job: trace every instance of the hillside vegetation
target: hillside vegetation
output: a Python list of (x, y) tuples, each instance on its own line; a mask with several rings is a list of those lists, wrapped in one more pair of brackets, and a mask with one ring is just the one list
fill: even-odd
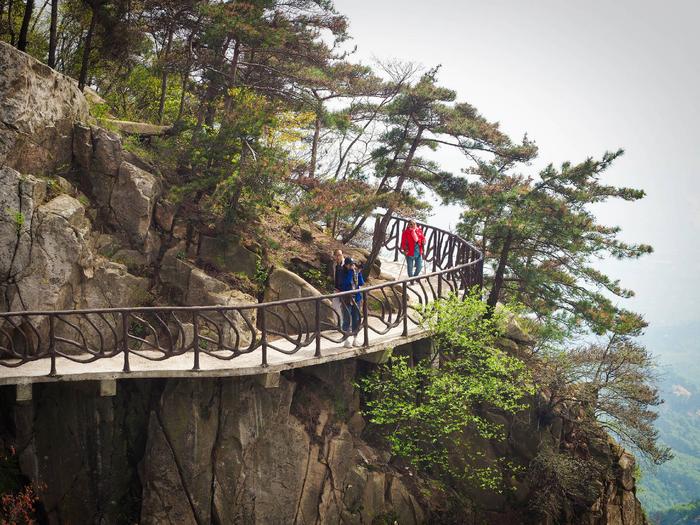
[[(446, 494), (456, 494), (467, 507), (489, 493), (498, 512), (519, 508), (532, 522), (577, 522), (590, 516), (613, 524), (625, 514), (636, 524), (644, 522), (632, 474), (634, 460), (619, 444), (655, 465), (671, 459), (670, 445), (692, 455), (691, 443), (661, 443), (655, 423), (660, 400), (655, 360), (639, 339), (647, 324), (642, 315), (619, 306), (634, 293), (596, 267), (601, 258), (635, 259), (653, 251), (647, 244), (621, 241), (619, 226), (599, 223), (592, 205), (616, 199), (633, 202), (645, 197), (642, 190), (609, 184), (606, 173), (624, 151), (612, 151), (531, 172), (538, 148), (530, 137), (513, 138), (440, 80), (440, 68), (393, 61), (367, 65), (354, 61), (347, 19), (327, 0), (176, 1), (62, 0), (35, 6), (33, 2), (0, 2), (0, 52), (17, 77), (0, 85), (0, 166), (14, 199), (1, 218), (8, 245), (22, 256), (23, 272), (14, 273), (15, 259), (7, 262), (4, 308), (26, 308), (24, 290), (36, 291), (53, 266), (32, 267), (30, 239), (65, 239), (65, 279), (51, 278), (52, 294), (33, 294), (37, 301), (55, 299), (52, 308), (125, 303), (236, 304), (276, 297), (269, 276), (292, 270), (323, 290), (324, 257), (335, 245), (368, 244), (366, 273), (373, 272), (391, 216), (428, 217), (436, 200), (462, 207), (458, 231), (485, 255), (485, 287), (470, 300), (423, 312), (436, 340), (431, 366), (397, 358), (362, 376), (368, 433)], [(499, 444), (521, 414), (544, 438), (518, 454)], [(493, 465), (459, 447), (466, 436), (490, 446), (501, 476), (492, 476)], [(456, 174), (435, 159), (448, 150), (460, 153), (464, 163)], [(21, 78), (45, 104), (32, 106), (15, 87)], [(297, 428), (300, 442), (313, 442), (312, 433), (333, 431), (314, 419), (313, 430)], [(162, 446), (157, 426), (142, 419), (137, 427), (153, 429), (149, 446)], [(199, 488), (210, 518), (214, 482)], [(67, 80), (9, 47), (25, 51), (73, 80)], [(171, 388), (190, 388), (180, 383), (153, 394), (166, 400)], [(523, 510), (522, 494), (531, 495), (534, 508)], [(61, 87), (54, 97), (40, 90), (51, 84)], [(33, 216), (50, 218), (46, 232)], [(45, 118), (43, 129), (33, 120), (33, 111)], [(138, 477), (136, 465), (128, 458), (130, 476)], [(34, 193), (27, 203), (22, 191), (28, 185)], [(290, 405), (296, 382), (286, 385)], [(34, 140), (36, 131), (56, 140)], [(116, 274), (126, 290), (113, 288)], [(500, 318), (504, 303), (510, 318)], [(75, 230), (60, 226), (69, 219)], [(509, 462), (517, 454), (523, 464)]]
[(665, 402), (660, 411), (657, 423), (660, 439), (674, 450), (674, 459), (660, 466), (644, 468), (640, 483), (640, 496), (650, 514), (662, 513), (668, 509), (696, 500), (700, 492), (700, 380), (700, 367), (697, 360), (698, 351), (697, 332), (700, 328), (696, 323), (687, 325), (667, 328), (651, 329), (644, 339), (649, 348), (657, 353), (662, 374), (660, 384)]

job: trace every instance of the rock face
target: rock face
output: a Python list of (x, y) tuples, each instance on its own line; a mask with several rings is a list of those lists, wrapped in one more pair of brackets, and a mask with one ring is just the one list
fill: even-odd
[[(100, 255), (92, 225), (95, 208), (111, 210), (108, 214), (117, 234), (139, 246), (147, 263), (159, 244), (150, 229), (155, 202), (160, 192), (159, 179), (124, 160), (119, 138), (104, 130), (79, 124), (89, 119), (88, 104), (74, 82), (7, 44), (0, 42), (0, 204), (0, 310), (45, 310), (112, 307), (142, 304), (150, 284), (148, 280), (129, 274), (125, 267)], [(56, 174), (57, 170), (74, 173), (76, 167), (83, 174), (79, 187), (94, 196), (92, 203), (65, 179)]]
[[(314, 332), (316, 315), (314, 301), (309, 301), (304, 303), (296, 304), (292, 306), (283, 306), (273, 307), (268, 310), (271, 314), (267, 320), (267, 325), (270, 329), (288, 333)], [(270, 274), (264, 296), (265, 302), (307, 297), (314, 297), (321, 296), (321, 293), (299, 276), (283, 268), (276, 268)], [(320, 313), (321, 330), (326, 330), (338, 327), (338, 319), (334, 312), (331, 304), (328, 300), (321, 301)]]
[(198, 524), (203, 523), (236, 524), (242, 523), (283, 524), (383, 523), (392, 516), (407, 525), (425, 522), (426, 518), (414, 480), (387, 463), (387, 454), (366, 444), (348, 422), (359, 418), (357, 397), (352, 390), (355, 362), (321, 366), (280, 380), (279, 388), (266, 389), (255, 379), (243, 378), (152, 381), (132, 380), (119, 383), (117, 397), (100, 398), (91, 383), (35, 385), (34, 401), (29, 405), (2, 406), (14, 420), (16, 433), (10, 437), (8, 428), (0, 428), (5, 444), (11, 438), (17, 446), (23, 472), (47, 485), (41, 497), (51, 523), (116, 523), (121, 522)]
[(94, 126), (90, 127), (76, 122), (74, 134), (73, 154), (81, 175), (81, 183), (93, 197), (98, 207), (101, 219), (119, 231), (124, 232), (133, 247), (153, 259), (153, 253), (158, 251), (159, 246), (153, 246), (151, 230), (155, 208), (162, 189), (159, 178), (131, 162), (131, 158), (122, 150), (120, 138), (116, 134)]
[(77, 121), (85, 121), (88, 116), (88, 105), (74, 81), (60, 74), (26, 54), (19, 52), (7, 43), (0, 42), (0, 129), (0, 166), (11, 167), (22, 173), (41, 175), (50, 173), (60, 167), (70, 164), (73, 124)]
[[(37, 384), (31, 403), (16, 404), (11, 389), (0, 388), (0, 444), (17, 448), (22, 474), (46, 486), (40, 495), (50, 523), (239, 524), (435, 523), (477, 525), (568, 523), (572, 525), (647, 525), (635, 493), (633, 457), (608, 440), (590, 444), (590, 453), (601, 468), (587, 486), (590, 495), (575, 501), (562, 499), (559, 518), (542, 518), (532, 506), (532, 487), (538, 480), (520, 480), (506, 494), (461, 491), (462, 506), (449, 492), (442, 496), (429, 496), (429, 483), (396, 461), (383, 446), (369, 445), (356, 385), (359, 361), (349, 360), (284, 372), (275, 388), (259, 378), (121, 380), (115, 397), (99, 397), (95, 382)], [(532, 411), (512, 420), (502, 418), (509, 439), (498, 444), (472, 442), (473, 450), (488, 459), (500, 454), (515, 462), (536, 456), (543, 447), (560, 447), (572, 430), (560, 422), (541, 425)], [(395, 350), (419, 355), (420, 343)], [(491, 421), (500, 418), (499, 414), (486, 414)]]
[(242, 273), (252, 278), (256, 274), (258, 257), (255, 253), (242, 246), (236, 239), (227, 236), (219, 237), (214, 237), (202, 236), (200, 246), (199, 257), (203, 260), (213, 265), (221, 270), (237, 273)]
[(110, 198), (110, 206), (116, 220), (122, 228), (133, 240), (136, 245), (143, 245), (146, 241), (151, 224), (156, 200), (160, 193), (160, 185), (158, 179), (151, 174), (127, 162), (122, 162), (119, 167), (117, 180), (112, 190)]
[[(254, 304), (258, 301), (253, 297), (238, 290), (232, 289), (224, 282), (208, 275), (203, 271), (187, 261), (178, 256), (181, 252), (181, 247), (177, 246), (165, 252), (162, 262), (159, 275), (161, 283), (164, 287), (164, 294), (173, 302), (189, 306), (216, 306), (229, 307)], [(248, 345), (257, 334), (256, 324), (257, 320), (257, 310), (253, 308), (242, 311), (229, 310), (224, 314), (208, 312), (209, 318), (231, 328), (224, 330), (223, 343), (227, 345), (236, 346), (237, 337), (239, 345)]]
[(24, 176), (9, 168), (0, 168), (0, 183), (5, 191), (0, 196), (0, 244), (2, 251), (0, 262), (2, 301), (3, 309), (12, 311), (110, 307), (139, 303), (138, 298), (148, 286), (148, 280), (129, 275), (124, 266), (106, 260), (95, 254), (90, 222), (86, 215), (85, 206), (75, 198), (63, 193), (47, 201), (47, 181), (28, 175)]

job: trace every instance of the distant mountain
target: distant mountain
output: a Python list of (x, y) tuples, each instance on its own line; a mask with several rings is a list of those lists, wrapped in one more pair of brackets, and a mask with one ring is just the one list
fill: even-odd
[(695, 525), (700, 524), (700, 499), (691, 503), (676, 506), (661, 512), (655, 513), (651, 515), (651, 523), (655, 525)]
[[(650, 516), (670, 512), (669, 516), (676, 516), (676, 506), (700, 500), (700, 322), (669, 328), (650, 329), (644, 337), (645, 344), (658, 358), (661, 368), (661, 387), (664, 400), (657, 423), (662, 441), (673, 449), (675, 458), (661, 467), (642, 466), (642, 477), (640, 481), (639, 497)], [(689, 523), (700, 524), (700, 521), (662, 521), (663, 525)]]

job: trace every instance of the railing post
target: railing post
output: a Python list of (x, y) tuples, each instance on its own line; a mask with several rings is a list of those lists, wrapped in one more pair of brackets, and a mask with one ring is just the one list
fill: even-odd
[(129, 311), (124, 311), (126, 312), (122, 312), (122, 348), (124, 355), (124, 360), (123, 371), (126, 373), (130, 372), (129, 354), (128, 339), (128, 327)]
[[(395, 221), (396, 231), (396, 236), (394, 254), (394, 262), (397, 262), (399, 260), (399, 256), (401, 237), (401, 219), (396, 217)], [(395, 230), (393, 227), (391, 231)]]
[(363, 326), (363, 331), (364, 339), (363, 346), (369, 346), (369, 336), (368, 317), (368, 313), (367, 292), (363, 290), (362, 295), (362, 304)]
[(408, 334), (408, 306), (407, 287), (407, 283), (404, 281), (402, 285), (402, 306), (404, 318), (403, 319), (403, 327), (402, 336), (406, 337)]
[(471, 271), (471, 266), (466, 267), (460, 270), (463, 290), (462, 299), (466, 298), (468, 294), (469, 288), (469, 273), (467, 273)]
[(50, 365), (50, 376), (57, 376), (56, 367), (56, 362), (55, 339), (55, 318), (53, 314), (49, 314), (49, 343)]
[(435, 272), (437, 269), (438, 258), (441, 235), (441, 233), (436, 231), (433, 237), (433, 265), (432, 272)]
[(478, 282), (480, 289), (483, 289), (483, 267), (484, 265), (483, 254), (482, 257), (478, 264)]
[(442, 274), (438, 274), (437, 294), (437, 298), (440, 299), (442, 296), (442, 278), (443, 278)]
[(267, 358), (267, 341), (266, 318), (266, 310), (263, 305), (260, 310), (261, 328), (261, 337), (262, 359), (262, 367), (268, 367)]
[(197, 312), (195, 309), (192, 313), (193, 333), (193, 341), (194, 359), (194, 363), (193, 370), (196, 371), (200, 370), (200, 351), (199, 342), (198, 319)]
[(320, 299), (315, 299), (315, 337), (316, 341), (315, 352), (315, 357), (321, 357), (321, 341), (320, 318)]

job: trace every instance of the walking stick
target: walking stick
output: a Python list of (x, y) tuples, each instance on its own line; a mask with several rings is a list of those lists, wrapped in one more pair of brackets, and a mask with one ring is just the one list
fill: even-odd
[(396, 280), (400, 280), (401, 278), (401, 274), (403, 270), (403, 268), (405, 264), (406, 260), (405, 256), (404, 255), (401, 267), (398, 275)]

